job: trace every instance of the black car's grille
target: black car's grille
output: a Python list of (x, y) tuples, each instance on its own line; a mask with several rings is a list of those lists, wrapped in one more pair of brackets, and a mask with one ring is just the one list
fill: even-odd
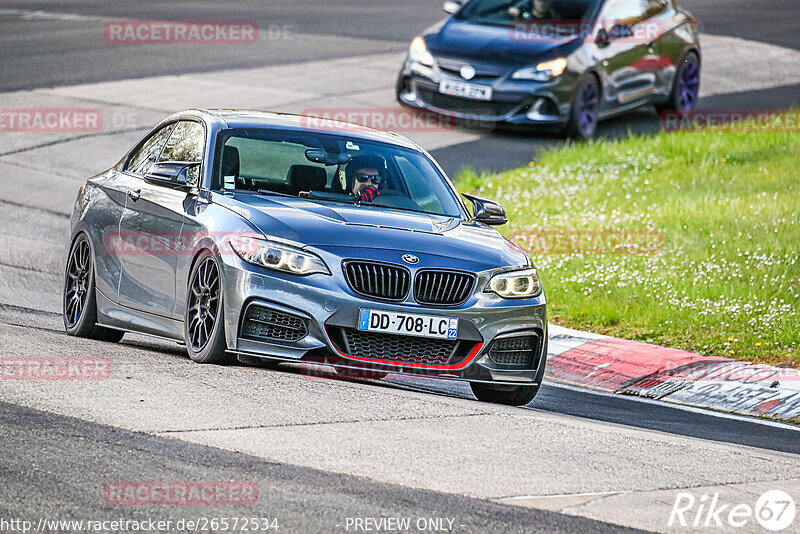
[(372, 262), (349, 261), (344, 264), (344, 270), (347, 281), (353, 291), (362, 295), (375, 298), (389, 300), (404, 300), (408, 295), (410, 283), (410, 272), (403, 267), (380, 263)]
[(493, 65), (473, 65), (461, 60), (457, 60), (439, 57), (437, 57), (436, 61), (440, 69), (460, 77), (461, 68), (468, 65), (474, 68), (476, 74), (467, 82), (486, 81), (492, 81), (504, 75), (504, 69)]
[[(495, 75), (480, 74), (476, 74), (472, 79), (466, 80), (469, 83), (491, 83), (498, 79), (499, 76)], [(460, 77), (460, 68), (442, 67), (444, 66), (440, 65), (441, 70), (443, 70)]]
[(475, 276), (471, 274), (452, 271), (424, 270), (418, 272), (415, 279), (414, 292), (414, 297), (416, 301), (422, 304), (447, 306), (460, 304), (466, 301), (473, 291)]
[(480, 117), (503, 117), (509, 114), (521, 105), (519, 102), (480, 101), (468, 99), (447, 95), (426, 89), (419, 89), (419, 93), (423, 100), (431, 107), (446, 110), (465, 115)]
[(299, 317), (251, 304), (247, 309), (242, 324), (241, 333), (242, 337), (258, 340), (281, 341), (297, 341), (307, 335), (307, 328), (304, 320)]
[(474, 346), (474, 342), (451, 340), (428, 339), (420, 337), (360, 331), (355, 329), (343, 328), (333, 328), (329, 330), (331, 338), (338, 350), (348, 355), (363, 358), (386, 360), (402, 363), (414, 363), (434, 365), (456, 364), (462, 360)]
[(488, 352), (489, 357), (496, 365), (530, 369), (538, 366), (538, 360), (540, 348), (540, 337), (536, 335), (513, 337), (495, 340), (492, 344)]

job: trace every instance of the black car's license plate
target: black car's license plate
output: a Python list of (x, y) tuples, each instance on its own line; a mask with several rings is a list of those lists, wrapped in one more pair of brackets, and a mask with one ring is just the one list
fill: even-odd
[(459, 318), (402, 313), (368, 309), (360, 309), (358, 330), (408, 335), (440, 339), (457, 339)]
[(492, 96), (492, 88), (488, 86), (472, 84), (462, 82), (447, 80), (440, 82), (439, 92), (444, 94), (477, 100), (491, 100)]

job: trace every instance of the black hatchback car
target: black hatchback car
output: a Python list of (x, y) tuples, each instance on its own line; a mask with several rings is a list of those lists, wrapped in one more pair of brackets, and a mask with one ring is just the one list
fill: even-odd
[(472, 0), (462, 3), (446, 1), (443, 8), (453, 16), (429, 28), (413, 40), (397, 82), (397, 98), (400, 104), (462, 119), (522, 125), (548, 126), (574, 137), (588, 138), (594, 136), (598, 120), (645, 105), (654, 105), (660, 110), (668, 109), (683, 111), (693, 108), (698, 98), (701, 60), (696, 19), (672, 0)]

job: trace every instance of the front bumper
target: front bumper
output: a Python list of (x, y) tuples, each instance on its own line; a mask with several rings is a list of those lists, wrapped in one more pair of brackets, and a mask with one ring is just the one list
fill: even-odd
[[(418, 305), (410, 295), (404, 302), (386, 302), (360, 297), (348, 287), (341, 269), (341, 257), (324, 257), (332, 272), (332, 276), (319, 274), (303, 277), (269, 271), (246, 263), (234, 255), (223, 255), (224, 304), (227, 344), (230, 351), (249, 356), (297, 362), (307, 361), (333, 363), (349, 367), (444, 378), (520, 385), (536, 383), (538, 372), (545, 365), (547, 325), (544, 293), (537, 298), (520, 300), (504, 300), (493, 294), (480, 292), (490, 277), (488, 273), (479, 273), (475, 293), (461, 306), (443, 308)], [(346, 352), (336, 336), (344, 329), (355, 329), (360, 308), (380, 309), (384, 311), (459, 318), (458, 342), (461, 352), (445, 365), (403, 360), (365, 358)], [(254, 305), (258, 309), (301, 320), (302, 327), (292, 318), (300, 333), (284, 337), (291, 339), (265, 339), (252, 336), (244, 326), (245, 316)], [(540, 341), (529, 365), (500, 365), (491, 358), (489, 352), (494, 340), (511, 336), (536, 336)]]
[[(568, 71), (550, 82), (538, 82), (526, 80), (514, 80), (509, 76), (479, 76), (467, 81), (450, 69), (444, 70), (437, 65), (429, 67), (406, 60), (397, 80), (396, 95), (400, 103), (411, 108), (422, 109), (470, 122), (563, 127), (568, 120), (574, 91), (578, 77)], [(445, 80), (455, 81), (492, 87), (492, 98), (488, 101), (475, 100), (447, 95), (439, 92), (440, 83)]]

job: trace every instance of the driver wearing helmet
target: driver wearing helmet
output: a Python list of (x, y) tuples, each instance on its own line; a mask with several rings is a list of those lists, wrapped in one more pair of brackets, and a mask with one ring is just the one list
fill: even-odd
[(554, 11), (553, 1), (549, 0), (524, 0), (521, 4), (512, 6), (508, 8), (509, 15), (516, 20), (524, 19), (525, 20), (556, 20), (557, 16)]
[(383, 157), (375, 155), (359, 155), (353, 157), (346, 167), (345, 172), (347, 183), (347, 192), (361, 202), (372, 202), (380, 194), (379, 190), (381, 186), (386, 178), (387, 172), (386, 163)]

